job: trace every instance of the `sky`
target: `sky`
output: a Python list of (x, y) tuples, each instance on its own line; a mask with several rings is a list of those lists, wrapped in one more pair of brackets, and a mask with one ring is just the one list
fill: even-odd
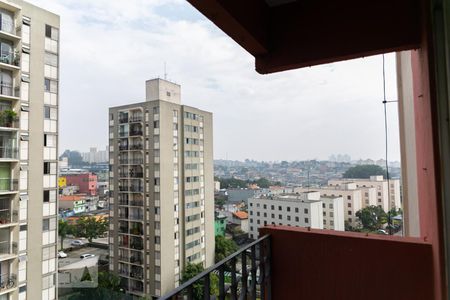
[[(326, 159), (332, 154), (348, 154), (354, 159), (366, 158), (379, 159), (385, 157), (382, 70), (382, 56), (376, 56), (267, 75), (259, 75), (254, 69), (254, 58), (199, 13), (184, 0), (70, 0), (27, 0), (61, 16), (60, 98), (60, 135), (59, 146), (61, 154), (65, 149), (87, 151), (91, 146), (104, 150), (108, 142), (108, 107), (144, 101), (146, 80), (164, 76), (164, 64), (166, 64), (167, 79), (182, 85), (182, 103), (212, 112), (214, 123), (214, 158), (239, 160), (250, 159), (270, 161), (318, 159)], [(396, 103), (388, 103), (389, 160), (400, 160), (397, 107)], [(395, 54), (386, 56), (386, 83), (388, 100), (396, 100)]]

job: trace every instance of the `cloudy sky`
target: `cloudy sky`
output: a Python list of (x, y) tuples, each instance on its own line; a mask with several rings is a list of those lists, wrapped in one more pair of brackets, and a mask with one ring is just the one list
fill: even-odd
[[(384, 157), (384, 125), (382, 99), (382, 57), (378, 56), (269, 75), (259, 75), (254, 70), (254, 58), (241, 48), (183, 0), (57, 0), (27, 0), (61, 16), (61, 79), (60, 118), (60, 150), (68, 149), (84, 151), (93, 146), (104, 149), (108, 142), (108, 107), (143, 101), (145, 80), (164, 76), (164, 61), (167, 65), (168, 79), (182, 84), (182, 103), (214, 112), (214, 158), (272, 160), (326, 159), (332, 154), (345, 153), (351, 155), (352, 159), (367, 158), (378, 159)], [(393, 103), (388, 106), (390, 160), (399, 160), (397, 104)], [(395, 57), (391, 54), (386, 56), (388, 99), (396, 99)]]

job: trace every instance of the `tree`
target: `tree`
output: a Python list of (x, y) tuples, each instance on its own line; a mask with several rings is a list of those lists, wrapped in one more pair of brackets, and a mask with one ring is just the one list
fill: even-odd
[(255, 183), (259, 186), (257, 187), (264, 188), (269, 188), (271, 184), (271, 183), (268, 179), (264, 178), (261, 178), (255, 181)]
[(93, 239), (97, 238), (102, 235), (107, 231), (108, 227), (108, 221), (103, 218), (98, 220), (94, 217), (86, 217), (82, 216), (78, 221), (75, 227), (75, 232), (78, 237), (83, 237), (87, 238), (90, 243), (91, 243)]
[(60, 237), (61, 246), (61, 250), (63, 250), (64, 249), (63, 244), (64, 240), (66, 237), (70, 232), (70, 226), (67, 221), (61, 220), (59, 220), (58, 231), (58, 233)]
[(370, 176), (383, 175), (386, 179), (386, 172), (384, 169), (377, 165), (360, 165), (349, 168), (343, 175), (344, 178), (370, 178)]
[(375, 231), (382, 228), (382, 225), (386, 223), (387, 221), (387, 215), (385, 211), (379, 206), (369, 206), (356, 212), (356, 215), (360, 221), (364, 230)]
[(221, 236), (216, 236), (215, 239), (215, 259), (216, 263), (222, 260), (228, 256), (232, 254), (238, 250), (238, 246), (236, 244), (233, 240), (226, 239), (225, 237)]
[(69, 158), (68, 159), (68, 164), (71, 166), (82, 166), (87, 164), (87, 163), (83, 161), (81, 154), (77, 151), (65, 150), (63, 154), (60, 156), (60, 160), (65, 157)]
[[(191, 279), (204, 270), (203, 265), (202, 263), (193, 264), (189, 263), (188, 263), (184, 269), (182, 273), (182, 283), (183, 283)], [(193, 298), (194, 300), (198, 300), (203, 299), (203, 286), (204, 285), (199, 282), (193, 285)]]

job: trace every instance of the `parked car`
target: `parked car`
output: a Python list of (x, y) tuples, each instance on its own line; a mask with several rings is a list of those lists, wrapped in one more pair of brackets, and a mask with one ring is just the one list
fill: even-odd
[(58, 254), (58, 258), (66, 258), (68, 255), (62, 251), (59, 251)]
[(378, 232), (376, 233), (384, 235), (388, 235), (388, 232), (387, 231), (383, 229), (380, 229), (376, 231)]
[(84, 254), (80, 255), (81, 260), (82, 259), (85, 259), (95, 257), (95, 255), (93, 254)]
[(72, 246), (80, 246), (84, 245), (83, 241), (79, 240), (73, 240), (71, 243)]

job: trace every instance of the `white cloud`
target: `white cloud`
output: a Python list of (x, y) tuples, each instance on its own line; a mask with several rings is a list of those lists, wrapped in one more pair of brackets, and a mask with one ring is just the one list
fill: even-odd
[[(254, 72), (254, 59), (183, 0), (129, 0), (125, 2), (116, 0), (59, 0), (30, 0), (35, 4), (61, 15), (61, 123), (60, 147), (62, 151), (67, 148), (85, 151), (91, 146), (103, 146), (107, 144), (107, 107), (144, 100), (144, 81), (157, 76), (163, 77), (163, 64), (167, 63), (169, 78), (182, 85), (182, 103), (214, 112), (214, 129), (215, 157), (235, 159), (253, 158), (267, 160), (325, 158), (332, 153), (348, 153), (354, 158), (381, 158), (384, 154), (384, 141), (381, 70), (381, 57), (373, 57), (263, 76)], [(399, 159), (398, 134), (395, 104), (389, 104), (391, 158)], [(393, 55), (387, 55), (389, 99), (395, 99), (395, 64)]]

